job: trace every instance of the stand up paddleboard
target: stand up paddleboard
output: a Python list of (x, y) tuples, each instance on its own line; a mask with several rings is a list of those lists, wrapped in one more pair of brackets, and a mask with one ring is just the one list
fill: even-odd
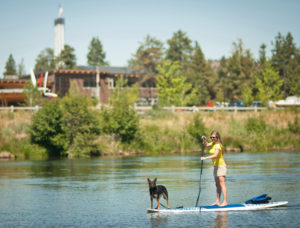
[(272, 208), (282, 206), (288, 204), (288, 202), (286, 201), (274, 202), (268, 202), (271, 198), (266, 195), (268, 194), (265, 194), (258, 196), (246, 201), (244, 204), (233, 204), (221, 207), (216, 205), (214, 206), (208, 206), (188, 207), (184, 208), (162, 209), (148, 209), (147, 212), (150, 213), (177, 213), (196, 212), (202, 212), (223, 211), (239, 211), (256, 210), (260, 210)]

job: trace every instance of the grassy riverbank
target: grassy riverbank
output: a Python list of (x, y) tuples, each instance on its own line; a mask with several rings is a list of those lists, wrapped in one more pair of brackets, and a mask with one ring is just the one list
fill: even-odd
[[(192, 137), (188, 130), (189, 126), (193, 126), (197, 114), (206, 135), (209, 135), (210, 131), (214, 129), (220, 131), (226, 149), (233, 148), (244, 151), (257, 151), (261, 152), (287, 150), (300, 150), (300, 111), (295, 109), (287, 109), (285, 110), (270, 110), (256, 113), (252, 112), (241, 112), (237, 113), (229, 112), (202, 112), (198, 114), (194, 113), (177, 113), (165, 112), (158, 110), (152, 111), (141, 117), (140, 122), (140, 130), (137, 138), (130, 144), (124, 144), (116, 140), (112, 135), (100, 135), (96, 141), (99, 149), (102, 155), (154, 154), (189, 153), (201, 150), (200, 146), (196, 139)], [(30, 143), (30, 137), (28, 133), (28, 129), (31, 123), (32, 112), (4, 112), (0, 113), (0, 152), (5, 151), (10, 152), (18, 158), (39, 159), (47, 158), (47, 152), (44, 148)]]

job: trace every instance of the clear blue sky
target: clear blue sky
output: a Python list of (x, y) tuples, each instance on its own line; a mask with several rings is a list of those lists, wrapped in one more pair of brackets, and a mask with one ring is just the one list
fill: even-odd
[(128, 61), (138, 48), (140, 42), (149, 34), (166, 43), (173, 33), (180, 29), (187, 33), (188, 37), (194, 41), (198, 41), (207, 59), (219, 59), (223, 56), (230, 56), (233, 42), (240, 38), (244, 41), (244, 47), (249, 49), (257, 59), (259, 47), (263, 42), (267, 45), (268, 55), (271, 54), (271, 42), (279, 32), (285, 35), (290, 31), (298, 48), (300, 44), (300, 1), (294, 0), (185, 0), (76, 0), (0, 0), (0, 78), (5, 70), (5, 64), (11, 52), (17, 64), (24, 58), (27, 74), (34, 65), (37, 55), (44, 49), (48, 47), (54, 48), (54, 20), (58, 15), (58, 7), (60, 3), (63, 8), (65, 21), (65, 43), (75, 48), (78, 65), (86, 65), (86, 58), (88, 47), (92, 37), (98, 36), (102, 43), (106, 54), (106, 60), (113, 66), (126, 66)]

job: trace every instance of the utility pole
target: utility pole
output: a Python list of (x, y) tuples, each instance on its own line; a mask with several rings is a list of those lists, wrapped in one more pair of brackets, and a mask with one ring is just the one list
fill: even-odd
[(97, 108), (100, 108), (101, 106), (101, 102), (100, 97), (101, 99), (100, 92), (100, 77), (99, 66), (96, 66), (96, 90), (98, 101)]

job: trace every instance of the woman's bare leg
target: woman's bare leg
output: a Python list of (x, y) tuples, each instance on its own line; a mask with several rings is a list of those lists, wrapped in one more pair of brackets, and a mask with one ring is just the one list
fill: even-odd
[(216, 202), (212, 204), (212, 206), (215, 205), (219, 205), (220, 203), (221, 191), (221, 187), (220, 183), (219, 178), (215, 176), (215, 180), (216, 188), (217, 197)]
[(219, 178), (218, 176), (220, 186), (223, 194), (223, 203), (219, 206), (227, 206), (227, 191), (225, 181), (225, 176), (220, 176)]

